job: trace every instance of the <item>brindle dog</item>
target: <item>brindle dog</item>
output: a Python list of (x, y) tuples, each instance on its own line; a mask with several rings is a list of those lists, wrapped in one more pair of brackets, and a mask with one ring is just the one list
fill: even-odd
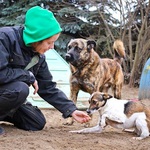
[[(107, 59), (109, 58), (101, 59), (99, 56), (95, 51), (96, 43), (93, 41), (79, 38), (77, 39), (71, 40), (68, 45), (68, 51), (66, 55), (66, 61), (69, 62), (71, 71), (70, 82), (70, 99), (75, 103), (77, 102), (77, 98), (79, 90), (82, 90), (91, 94), (94, 92), (98, 91), (103, 92), (108, 92), (108, 89), (111, 87), (114, 93), (114, 97), (120, 99), (121, 97), (121, 93), (122, 85), (124, 80), (124, 76), (122, 70), (121, 63), (121, 59), (125, 57), (125, 54), (123, 42), (120, 40), (116, 40), (114, 43), (113, 47), (115, 55), (115, 59)], [(73, 121), (72, 118), (68, 119), (66, 124), (70, 125), (74, 122)]]

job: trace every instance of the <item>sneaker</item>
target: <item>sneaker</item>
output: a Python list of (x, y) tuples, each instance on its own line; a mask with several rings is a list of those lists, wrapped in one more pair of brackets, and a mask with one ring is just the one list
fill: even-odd
[(1, 126), (0, 128), (0, 135), (4, 134), (5, 132), (5, 131)]

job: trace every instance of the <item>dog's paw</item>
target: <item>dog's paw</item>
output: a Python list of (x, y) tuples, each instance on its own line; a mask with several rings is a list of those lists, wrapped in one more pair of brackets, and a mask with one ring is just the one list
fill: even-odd
[(68, 131), (71, 133), (75, 133), (79, 134), (84, 133), (91, 133), (95, 131), (90, 129), (92, 128), (83, 128), (85, 129), (78, 130)]
[(73, 118), (69, 117), (71, 118), (68, 118), (66, 122), (63, 123), (63, 125), (68, 125), (69, 126), (73, 124), (74, 122)]
[(101, 125), (100, 125), (103, 130), (106, 126), (106, 123), (105, 122), (101, 122)]
[(88, 122), (84, 124), (85, 129), (86, 128), (90, 127), (90, 123)]
[(102, 132), (102, 128), (98, 125), (95, 126), (90, 128), (85, 128), (80, 130), (68, 131), (71, 133), (101, 133)]
[(141, 140), (145, 138), (141, 137), (132, 137), (132, 139), (137, 140)]
[(84, 133), (82, 130), (73, 130), (68, 132), (72, 133), (76, 133), (79, 134)]
[(124, 132), (134, 133), (136, 131), (133, 129), (122, 129), (123, 133)]

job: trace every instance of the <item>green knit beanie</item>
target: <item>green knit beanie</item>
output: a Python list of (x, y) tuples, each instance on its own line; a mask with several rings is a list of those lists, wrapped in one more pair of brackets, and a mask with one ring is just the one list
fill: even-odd
[(32, 44), (30, 43), (38, 42), (51, 37), (56, 34), (60, 33), (62, 30), (58, 22), (51, 11), (44, 9), (38, 6), (35, 6), (28, 10), (25, 17), (25, 25), (23, 33), (23, 38), (26, 46), (30, 46)]

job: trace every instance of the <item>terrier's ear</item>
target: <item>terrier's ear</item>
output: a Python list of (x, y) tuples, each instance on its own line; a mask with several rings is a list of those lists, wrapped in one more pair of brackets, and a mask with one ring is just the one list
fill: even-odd
[(103, 95), (103, 99), (106, 100), (112, 98), (113, 96), (109, 94), (105, 93)]
[(95, 49), (96, 47), (96, 42), (92, 40), (88, 40), (87, 43), (87, 50), (90, 52), (91, 49)]

